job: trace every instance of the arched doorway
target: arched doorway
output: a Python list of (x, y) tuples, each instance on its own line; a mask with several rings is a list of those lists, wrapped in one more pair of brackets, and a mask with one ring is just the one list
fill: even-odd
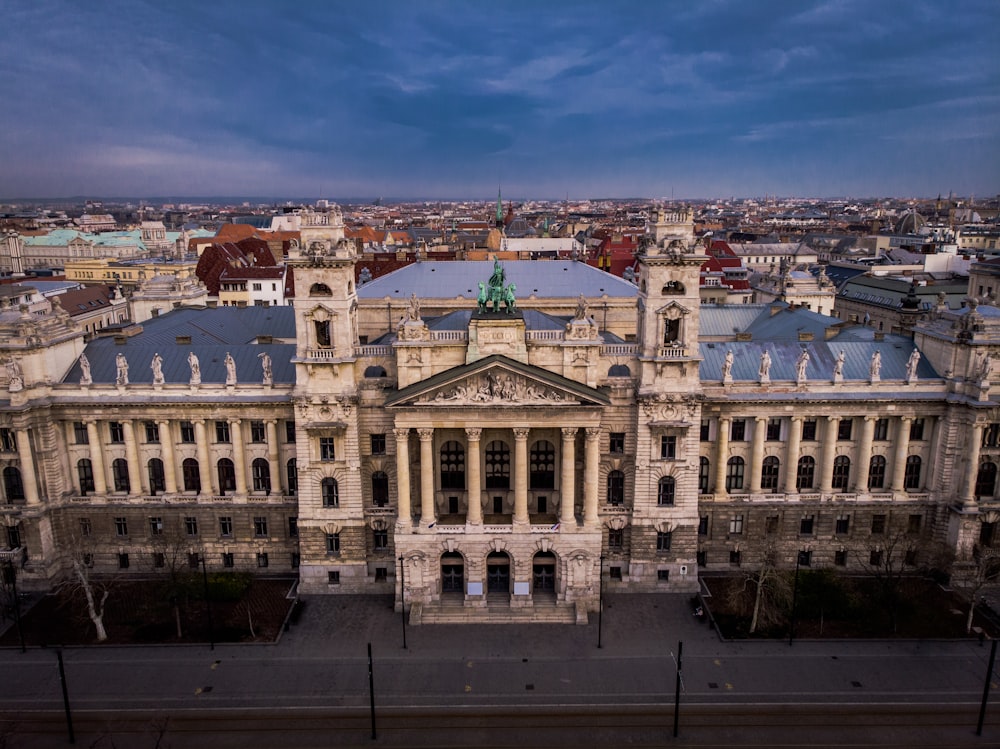
[(532, 595), (535, 600), (555, 600), (556, 592), (556, 556), (551, 552), (539, 552), (534, 555), (532, 563)]
[(441, 590), (442, 596), (450, 597), (464, 595), (464, 560), (461, 554), (457, 552), (446, 552), (441, 555)]
[(504, 552), (493, 552), (487, 555), (487, 594), (509, 596), (511, 580), (511, 564), (509, 555)]

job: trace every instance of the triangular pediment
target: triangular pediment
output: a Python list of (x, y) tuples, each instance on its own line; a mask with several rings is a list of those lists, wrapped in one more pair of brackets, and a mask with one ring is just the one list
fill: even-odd
[(386, 406), (541, 406), (564, 405), (602, 406), (611, 404), (609, 398), (602, 392), (557, 374), (498, 355), (492, 355), (466, 365), (451, 368), (422, 381), (410, 385), (389, 397)]

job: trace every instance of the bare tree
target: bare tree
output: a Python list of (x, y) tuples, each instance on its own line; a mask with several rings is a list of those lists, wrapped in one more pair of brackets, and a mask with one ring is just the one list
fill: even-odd
[(71, 594), (79, 593), (85, 597), (87, 615), (95, 628), (97, 639), (100, 643), (107, 639), (107, 633), (104, 624), (105, 605), (110, 595), (113, 579), (95, 575), (93, 570), (94, 560), (93, 547), (83, 539), (74, 536), (67, 548), (70, 566), (70, 576), (56, 587)]
[(976, 608), (980, 601), (980, 597), (984, 588), (1000, 581), (1000, 557), (977, 549), (970, 562), (953, 565), (954, 572), (953, 579), (954, 586), (962, 589), (968, 601), (968, 611), (966, 619), (966, 633), (970, 633), (972, 629)]
[(164, 592), (173, 610), (177, 639), (183, 639), (183, 631), (181, 611), (181, 603), (188, 588), (191, 576), (188, 570), (192, 553), (190, 539), (177, 527), (165, 529), (152, 537), (152, 557), (154, 571), (165, 570), (167, 576)]
[(784, 618), (789, 598), (788, 574), (778, 569), (778, 553), (774, 542), (768, 539), (760, 539), (744, 545), (740, 548), (742, 585), (734, 589), (734, 597), (745, 603), (751, 594), (753, 598), (751, 621), (748, 632), (753, 635), (759, 627), (767, 627), (780, 623)]
[(878, 600), (888, 617), (892, 633), (897, 633), (899, 608), (902, 584), (905, 577), (916, 571), (917, 556), (920, 550), (928, 551), (929, 545), (923, 537), (903, 532), (898, 532), (880, 536), (872, 536), (854, 548), (854, 554), (860, 565), (875, 581)]

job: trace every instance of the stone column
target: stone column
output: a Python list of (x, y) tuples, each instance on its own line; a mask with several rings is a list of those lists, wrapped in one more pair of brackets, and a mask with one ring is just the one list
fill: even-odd
[(285, 495), (283, 488), (285, 481), (280, 459), (276, 419), (271, 419), (266, 422), (266, 429), (268, 445), (268, 458), (270, 466), (272, 493), (276, 493), (280, 495)]
[(246, 456), (244, 452), (244, 444), (242, 430), (242, 421), (237, 419), (230, 422), (230, 426), (231, 438), (233, 446), (233, 458), (235, 474), (236, 495), (247, 495)]
[(784, 493), (793, 494), (799, 492), (796, 485), (797, 477), (797, 469), (802, 429), (803, 417), (793, 416), (790, 423), (790, 430), (786, 455), (786, 462), (784, 476)]
[(467, 510), (467, 523), (471, 525), (482, 525), (483, 520), (482, 501), (481, 460), (480, 440), (482, 428), (466, 428), (467, 446), (466, 468), (468, 509)]
[(718, 428), (715, 473), (715, 484), (713, 490), (716, 495), (726, 494), (726, 480), (727, 460), (729, 444), (730, 430), (730, 418), (720, 418), (718, 422)]
[(911, 417), (903, 417), (898, 420), (898, 427), (899, 432), (897, 437), (892, 476), (891, 490), (894, 492), (902, 492), (904, 488), (905, 468), (909, 444)]
[(513, 431), (515, 439), (514, 474), (514, 507), (513, 524), (526, 525), (530, 522), (528, 508), (528, 447), (527, 443), (530, 430), (528, 428), (516, 427)]
[(862, 425), (861, 439), (857, 455), (857, 468), (855, 472), (855, 492), (864, 493), (868, 491), (868, 484), (870, 473), (870, 464), (872, 456), (872, 449), (875, 421), (875, 417), (865, 415)]
[(833, 463), (835, 456), (835, 452), (840, 418), (829, 415), (824, 433), (824, 441), (821, 450), (820, 481), (820, 493), (832, 493), (832, 486)]
[(967, 448), (968, 456), (968, 461), (963, 482), (963, 489), (961, 500), (963, 507), (975, 507), (977, 500), (975, 491), (977, 475), (979, 468), (983, 429), (983, 424), (974, 424), (970, 437), (970, 443)]
[(410, 477), (409, 438), (410, 428), (395, 428), (394, 433), (396, 440), (397, 508), (398, 508), (397, 525), (404, 531), (409, 529), (412, 521)]
[(562, 428), (560, 491), (560, 520), (561, 524), (572, 527), (576, 526), (575, 506), (575, 444), (578, 427)]
[(602, 431), (599, 427), (586, 427), (585, 458), (584, 514), (584, 523), (586, 527), (591, 528), (596, 527), (599, 519), (598, 514), (599, 466), (599, 441)]
[(434, 502), (434, 476), (433, 445), (434, 429), (417, 429), (420, 441), (421, 494), (421, 514), (420, 524), (424, 529), (436, 522)]
[(140, 465), (140, 461), (133, 422), (125, 419), (122, 423), (126, 449), (126, 454), (130, 487), (129, 496), (136, 495), (148, 494), (148, 488), (144, 486), (143, 478), (145, 473)]
[(95, 421), (86, 421), (90, 456), (94, 478), (95, 489), (95, 493), (101, 495), (106, 494), (108, 489), (107, 476), (103, 450), (98, 427)]
[(754, 429), (752, 437), (751, 455), (749, 476), (750, 480), (748, 489), (750, 493), (761, 493), (760, 483), (762, 470), (762, 462), (764, 457), (765, 433), (767, 418), (758, 416), (755, 419)]
[(20, 461), (20, 470), (26, 503), (31, 505), (40, 503), (37, 483), (29, 438), (29, 433), (27, 429), (18, 429), (15, 436), (16, 446)]
[(178, 482), (178, 472), (180, 468), (176, 461), (170, 420), (162, 420), (157, 422), (159, 431), (159, 436), (162, 448), (164, 467), (165, 489), (166, 493), (173, 494), (177, 492)]
[(219, 493), (217, 472), (211, 462), (206, 425), (205, 419), (194, 420), (196, 437), (201, 485), (201, 493), (217, 495)]

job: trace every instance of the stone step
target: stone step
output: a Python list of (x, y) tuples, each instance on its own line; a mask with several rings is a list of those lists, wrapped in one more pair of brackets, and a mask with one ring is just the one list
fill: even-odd
[(508, 607), (475, 607), (457, 606), (450, 602), (443, 604), (430, 604), (422, 606), (420, 622), (424, 624), (468, 623), (488, 623), (492, 624), (513, 623), (543, 623), (576, 624), (576, 607), (551, 603), (523, 609), (512, 609)]

